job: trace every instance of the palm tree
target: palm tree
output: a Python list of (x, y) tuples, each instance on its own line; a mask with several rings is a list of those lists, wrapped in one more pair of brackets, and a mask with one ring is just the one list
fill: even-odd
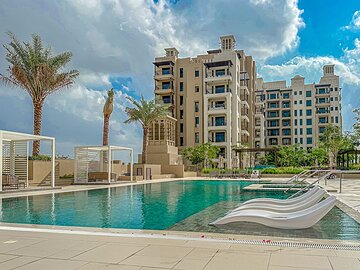
[(132, 108), (126, 107), (126, 111), (128, 118), (124, 123), (140, 122), (142, 126), (143, 130), (143, 138), (142, 159), (142, 163), (146, 165), (147, 158), (148, 132), (149, 127), (151, 123), (155, 121), (165, 117), (169, 112), (169, 108), (168, 106), (154, 100), (146, 101), (142, 95), (139, 103), (131, 97), (126, 97), (136, 108)]
[(103, 136), (103, 145), (106, 146), (108, 145), (109, 129), (109, 123), (110, 117), (113, 111), (113, 106), (114, 92), (113, 88), (107, 92), (108, 94), (108, 96), (105, 104), (103, 110), (104, 117)]
[[(6, 51), (6, 59), (10, 64), (8, 70), (9, 75), (7, 76), (0, 74), (0, 80), (7, 85), (21, 88), (29, 94), (33, 103), (34, 112), (33, 127), (34, 135), (40, 135), (42, 123), (42, 109), (46, 97), (62, 88), (71, 86), (74, 82), (74, 80), (79, 74), (78, 70), (63, 71), (64, 66), (70, 62), (72, 56), (72, 52), (65, 52), (57, 55), (53, 55), (51, 48), (44, 48), (40, 36), (36, 34), (32, 34), (32, 43), (18, 41), (10, 31), (8, 34), (11, 40), (8, 45), (3, 45)], [(33, 143), (33, 156), (39, 155), (40, 151), (40, 143), (37, 141)]]

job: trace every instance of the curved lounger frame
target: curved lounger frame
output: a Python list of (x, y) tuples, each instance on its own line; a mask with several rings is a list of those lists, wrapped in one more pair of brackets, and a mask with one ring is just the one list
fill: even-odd
[(336, 196), (331, 196), (317, 204), (307, 209), (291, 213), (278, 213), (269, 211), (261, 210), (246, 210), (239, 212), (235, 214), (230, 214), (213, 222), (209, 225), (222, 225), (231, 223), (244, 222), (252, 222), (261, 224), (269, 227), (283, 229), (305, 229), (313, 226), (321, 219), (335, 206), (336, 200)]
[(235, 214), (241, 211), (250, 210), (263, 210), (282, 213), (288, 213), (295, 212), (306, 209), (318, 203), (324, 196), (326, 192), (324, 189), (318, 189), (314, 194), (313, 192), (311, 197), (304, 198), (302, 201), (293, 203), (278, 205), (279, 204), (259, 203), (254, 203), (243, 205), (229, 212), (229, 214)]
[(310, 197), (320, 189), (322, 189), (318, 186), (315, 186), (315, 187), (303, 194), (299, 196), (295, 197), (291, 199), (282, 199), (262, 198), (258, 198), (246, 201), (241, 205), (245, 205), (255, 203), (264, 203), (271, 204), (286, 205), (300, 202), (309, 197)]

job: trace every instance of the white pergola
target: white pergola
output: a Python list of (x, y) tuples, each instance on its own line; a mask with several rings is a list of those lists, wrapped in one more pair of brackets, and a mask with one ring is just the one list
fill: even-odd
[(97, 173), (106, 174), (106, 179), (102, 179), (110, 184), (112, 180), (117, 181), (112, 177), (113, 169), (112, 165), (113, 163), (113, 155), (114, 151), (129, 151), (130, 157), (130, 181), (133, 181), (133, 149), (128, 147), (116, 146), (108, 145), (110, 146), (80, 146), (74, 148), (74, 183), (82, 184), (86, 183), (90, 183), (89, 178), (89, 173)]
[(52, 164), (51, 171), (51, 187), (55, 187), (55, 138), (51, 137), (43, 136), (0, 130), (0, 191), (2, 191), (3, 183), (3, 179), (2, 175), (6, 173), (18, 176), (20, 179), (25, 181), (27, 188), (28, 186), (28, 158), (29, 142), (38, 141), (51, 141), (51, 153), (52, 151), (51, 160)]

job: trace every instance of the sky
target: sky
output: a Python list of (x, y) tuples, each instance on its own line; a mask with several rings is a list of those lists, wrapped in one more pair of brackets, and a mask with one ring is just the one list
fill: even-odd
[[(6, 32), (11, 31), (21, 40), (29, 42), (33, 33), (40, 34), (45, 44), (51, 46), (55, 53), (71, 51), (74, 55), (68, 68), (79, 69), (80, 76), (72, 87), (56, 93), (47, 98), (44, 106), (42, 134), (57, 137), (57, 154), (72, 156), (74, 145), (101, 145), (103, 120), (102, 110), (108, 88), (114, 87), (115, 91), (115, 107), (110, 124), (110, 144), (132, 146), (137, 154), (141, 151), (142, 131), (138, 124), (123, 124), (126, 117), (124, 110), (129, 105), (125, 96), (153, 98), (153, 61), (155, 56), (163, 56), (165, 47), (177, 47), (181, 57), (194, 56), (219, 47), (219, 39), (221, 35), (233, 34), (237, 41), (236, 48), (245, 50), (246, 55), (252, 55), (256, 61), (258, 74), (266, 80), (288, 80), (298, 74), (305, 77), (307, 83), (317, 82), (321, 76), (323, 64), (335, 64), (335, 73), (340, 76), (342, 88), (342, 107), (344, 130), (350, 130), (354, 120), (353, 109), (360, 107), (359, 91), (360, 83), (360, 8), (358, 0), (221, 0), (66, 0), (0, 0), (0, 44), (6, 44), (9, 40)], [(33, 113), (31, 100), (23, 90), (0, 85), (0, 129), (31, 133), (33, 125)], [(7, 65), (4, 49), (0, 46), (0, 73), (7, 74)]]

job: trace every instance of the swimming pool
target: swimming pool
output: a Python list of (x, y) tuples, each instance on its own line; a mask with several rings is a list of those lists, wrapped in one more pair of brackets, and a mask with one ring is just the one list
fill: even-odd
[(312, 228), (304, 230), (280, 230), (250, 223), (242, 223), (238, 225), (219, 228), (209, 226), (208, 223), (216, 219), (240, 203), (253, 198), (260, 197), (285, 198), (289, 196), (281, 192), (262, 192), (244, 191), (243, 188), (254, 182), (242, 181), (219, 181), (196, 180), (192, 181), (176, 181), (119, 187), (44, 195), (4, 199), (1, 202), (0, 221), (8, 223), (40, 224), (51, 225), (115, 228), (163, 230), (197, 231), (276, 236), (360, 240), (360, 224), (336, 207), (322, 220)]

